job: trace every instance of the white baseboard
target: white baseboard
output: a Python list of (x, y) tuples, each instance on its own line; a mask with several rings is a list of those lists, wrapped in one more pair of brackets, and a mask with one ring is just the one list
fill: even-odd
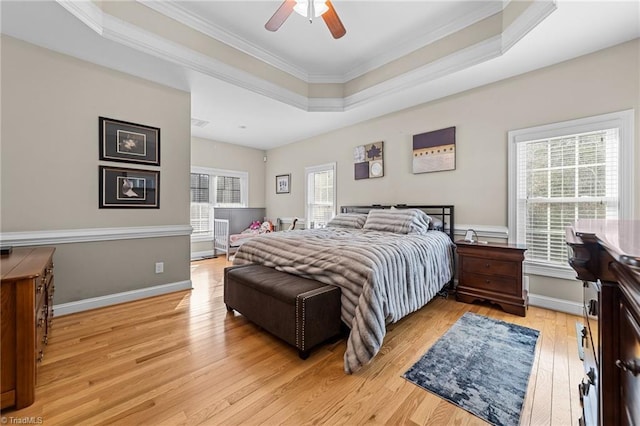
[(578, 316), (583, 316), (583, 306), (581, 303), (567, 300), (554, 298), (530, 293), (529, 296), (529, 305), (566, 313)]
[(119, 293), (92, 298), (66, 303), (55, 305), (53, 306), (55, 317), (89, 310), (118, 304), (179, 291), (192, 289), (192, 284), (190, 280), (177, 282), (140, 289)]
[[(208, 258), (213, 256), (213, 250), (207, 250), (203, 251), (191, 252), (190, 257), (191, 260), (196, 260), (204, 258)], [(220, 256), (221, 252), (217, 254)], [(224, 255), (224, 253), (221, 254)]]

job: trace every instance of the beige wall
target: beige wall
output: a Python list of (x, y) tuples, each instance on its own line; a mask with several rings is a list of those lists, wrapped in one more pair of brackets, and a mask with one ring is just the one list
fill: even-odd
[[(249, 176), (249, 207), (265, 207), (265, 165), (264, 158), (266, 154), (265, 151), (202, 138), (192, 137), (191, 142), (191, 165), (195, 166), (247, 172)], [(193, 253), (213, 250), (212, 242), (192, 242), (191, 247)]]
[[(189, 225), (189, 193), (184, 189), (188, 182), (190, 163), (190, 95), (186, 93), (79, 60), (3, 36), (1, 42), (2, 125), (1, 130), (1, 232), (30, 231), (34, 232), (75, 229)], [(188, 246), (189, 236), (59, 245), (55, 259), (56, 266), (56, 304), (124, 291), (189, 280)], [(98, 121), (99, 115), (161, 128), (160, 209), (98, 209), (98, 164), (108, 164), (134, 168), (157, 168), (121, 163), (99, 162)], [(154, 274), (154, 262), (165, 261), (165, 274)]]
[[(268, 151), (266, 180), (271, 182), (277, 174), (292, 173), (292, 193), (284, 196), (266, 192), (267, 213), (271, 216), (304, 216), (304, 167), (337, 161), (337, 205), (384, 203), (435, 204), (452, 204), (456, 206), (456, 223), (507, 227), (507, 131), (632, 108), (636, 109), (636, 130), (635, 169), (640, 165), (640, 149), (637, 145), (640, 122), (639, 40), (624, 44), (556, 65), (342, 129), (294, 144)], [(411, 153), (412, 135), (456, 125), (456, 170), (412, 175)], [(353, 147), (384, 140), (384, 178), (356, 181), (353, 177)], [(572, 283), (572, 291), (555, 290), (558, 286), (540, 277), (531, 277), (531, 292), (551, 297), (580, 299), (580, 289)], [(635, 218), (640, 218), (640, 196), (635, 197)], [(640, 174), (635, 174), (635, 187), (640, 189)]]

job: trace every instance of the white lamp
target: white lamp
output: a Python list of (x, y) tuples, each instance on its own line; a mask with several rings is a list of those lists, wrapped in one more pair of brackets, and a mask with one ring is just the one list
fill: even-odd
[(314, 17), (318, 17), (325, 13), (328, 9), (328, 6), (326, 4), (326, 0), (296, 0), (296, 4), (294, 7), (294, 11), (299, 14), (307, 18), (311, 22)]

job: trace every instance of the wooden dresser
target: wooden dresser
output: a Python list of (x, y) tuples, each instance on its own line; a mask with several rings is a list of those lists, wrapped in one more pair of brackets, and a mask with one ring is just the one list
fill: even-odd
[(585, 289), (584, 312), (585, 319), (579, 343), (584, 350), (584, 363), (585, 375), (579, 386), (583, 415), (581, 419), (581, 425), (640, 425), (640, 221), (580, 220), (566, 230), (566, 239), (570, 249), (569, 263), (577, 273), (577, 278), (582, 280)]
[(458, 284), (456, 288), (456, 298), (463, 302), (470, 303), (476, 300), (485, 300), (499, 305), (507, 312), (525, 317), (528, 301), (527, 291), (523, 288), (523, 275), (522, 264), (526, 247), (519, 245), (492, 243), (485, 244), (456, 241), (458, 260)]
[(12, 407), (19, 409), (32, 404), (35, 398), (36, 376), (37, 366), (44, 356), (44, 347), (47, 343), (53, 314), (52, 308), (54, 288), (53, 259), (54, 248), (41, 247), (37, 248), (15, 248), (11, 254), (0, 257), (1, 286), (0, 291), (0, 322), (1, 330), (0, 355), (2, 362), (0, 368), (1, 408)]

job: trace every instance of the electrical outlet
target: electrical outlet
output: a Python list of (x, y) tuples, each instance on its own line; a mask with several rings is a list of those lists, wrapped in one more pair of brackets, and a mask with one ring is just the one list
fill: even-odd
[(163, 273), (164, 271), (164, 262), (156, 262), (155, 265), (155, 272), (156, 274)]

